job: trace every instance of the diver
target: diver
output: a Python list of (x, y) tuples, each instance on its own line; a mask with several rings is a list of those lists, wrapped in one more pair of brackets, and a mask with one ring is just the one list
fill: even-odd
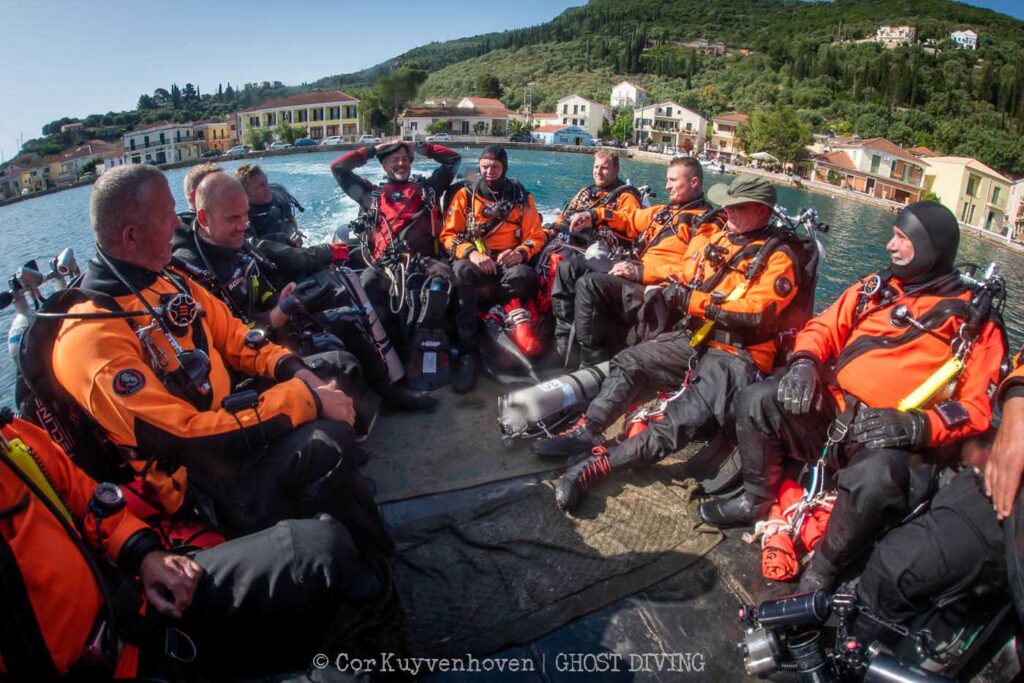
[(37, 681), (69, 677), (75, 680), (145, 679), (188, 680), (201, 673), (214, 679), (267, 675), (289, 669), (305, 670), (320, 638), (343, 602), (364, 603), (380, 592), (380, 583), (361, 558), (346, 527), (324, 514), (313, 519), (283, 520), (271, 527), (197, 552), (186, 547), (165, 548), (159, 535), (131, 512), (123, 491), (113, 483), (96, 484), (42, 430), (4, 410), (0, 412), (0, 503), (5, 521), (0, 532), (0, 576), (4, 579), (4, 636), (0, 645), (0, 676), (6, 680)]
[[(600, 150), (594, 154), (592, 173), (594, 183), (578, 191), (551, 224), (550, 231), (568, 233), (573, 216), (578, 213), (610, 209), (630, 214), (641, 207), (639, 191), (619, 178), (620, 163), (618, 155), (606, 150)], [(555, 320), (555, 333), (556, 349), (562, 360), (566, 359), (571, 335), (571, 326), (575, 316), (575, 304), (576, 282), (592, 268), (582, 254), (566, 254), (564, 249), (559, 249), (559, 241), (551, 241), (545, 251), (553, 250), (563, 255), (557, 266), (556, 274), (551, 285), (551, 305)], [(603, 214), (597, 216), (590, 229), (569, 233), (571, 237), (581, 236), (587, 245), (599, 238), (599, 231), (606, 226), (612, 230), (617, 243), (621, 241), (630, 244), (632, 240), (628, 230), (610, 228)]]
[[(361, 256), (368, 266), (362, 273), (362, 282), (370, 301), (380, 317), (389, 336), (404, 359), (416, 321), (408, 300), (419, 288), (435, 281), (442, 281), (447, 289), (453, 278), (451, 268), (444, 259), (438, 243), (441, 227), (441, 198), (454, 179), (461, 161), (460, 154), (438, 143), (426, 142), (418, 145), (399, 141), (387, 141), (375, 146), (366, 146), (345, 153), (331, 163), (332, 174), (343, 191), (360, 206), (359, 220), (365, 245)], [(354, 171), (374, 158), (378, 158), (385, 177), (379, 186), (358, 175)], [(428, 178), (412, 174), (412, 164), (417, 152), (440, 164)]]
[[(351, 398), (314, 374), (300, 359), (235, 318), (226, 305), (184, 274), (170, 269), (172, 232), (181, 224), (164, 173), (149, 165), (131, 165), (109, 171), (94, 184), (89, 211), (98, 249), (79, 286), (63, 291), (53, 302), (64, 310), (37, 313), (37, 321), (57, 318), (60, 324), (53, 343), (51, 371), (57, 383), (123, 453), (152, 501), (172, 513), (193, 500), (212, 526), (229, 538), (264, 529), (283, 519), (329, 513), (346, 526), (361, 548), (390, 548), (390, 541), (377, 511), (370, 486), (357, 469), (359, 453), (353, 437), (354, 408)], [(273, 382), (263, 393), (249, 391), (232, 394), (232, 372)]]
[(573, 232), (590, 228), (600, 220), (633, 240), (632, 257), (615, 263), (607, 273), (587, 272), (575, 283), (573, 307), (553, 303), (560, 352), (568, 354), (569, 329), (574, 326), (582, 365), (594, 365), (609, 359), (626, 345), (628, 330), (635, 325), (637, 314), (643, 302), (645, 287), (665, 284), (682, 269), (682, 258), (694, 233), (715, 231), (721, 227), (720, 221), (702, 219), (711, 208), (703, 194), (703, 168), (693, 157), (679, 157), (671, 161), (667, 170), (666, 187), (669, 203), (630, 211), (604, 208), (577, 213), (569, 225)]
[(779, 487), (787, 454), (827, 463), (836, 473), (837, 496), (825, 536), (817, 546), (800, 584), (802, 590), (831, 589), (839, 572), (870, 550), (883, 532), (933, 496), (937, 473), (951, 461), (963, 440), (987, 430), (992, 416), (991, 395), (998, 383), (1007, 345), (998, 315), (992, 315), (976, 287), (966, 282), (954, 265), (960, 238), (956, 217), (939, 203), (924, 201), (908, 205), (897, 215), (888, 248), (890, 267), (858, 281), (799, 332), (786, 375), (749, 386), (737, 399), (736, 426), (745, 492), (737, 498), (712, 500), (699, 507), (702, 520), (716, 527), (748, 525), (768, 512)]
[[(694, 236), (682, 261), (678, 284), (649, 290), (639, 325), (645, 341), (622, 351), (612, 358), (608, 377), (578, 423), (560, 435), (534, 443), (533, 453), (546, 456), (570, 456), (593, 449), (591, 455), (570, 468), (557, 483), (556, 501), (563, 510), (575, 507), (588, 489), (618, 469), (655, 462), (687, 445), (706, 424), (715, 423), (720, 430), (732, 422), (734, 398), (738, 391), (771, 372), (778, 348), (777, 335), (781, 330), (787, 308), (797, 296), (799, 260), (771, 222), (777, 193), (765, 179), (740, 175), (729, 185), (715, 185), (707, 195), (724, 209), (727, 219), (725, 229)], [(673, 392), (656, 405), (657, 415), (649, 415), (646, 429), (616, 444), (605, 444), (603, 433), (644, 392), (659, 388)], [(741, 286), (743, 295), (731, 296)]]
[(460, 355), (452, 384), (454, 390), (459, 393), (471, 391), (476, 382), (480, 324), (478, 309), (482, 303), (496, 302), (504, 304), (515, 298), (524, 302), (535, 298), (539, 279), (530, 264), (545, 246), (546, 238), (533, 196), (517, 181), (507, 177), (508, 159), (506, 150), (499, 145), (489, 145), (482, 150), (479, 161), (480, 179), (456, 191), (447, 209), (441, 240), (453, 259), (458, 305), (456, 319)]

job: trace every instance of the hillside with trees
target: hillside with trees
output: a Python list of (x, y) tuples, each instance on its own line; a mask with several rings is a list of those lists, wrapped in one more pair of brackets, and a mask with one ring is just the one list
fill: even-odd
[[(164, 118), (182, 121), (219, 117), (272, 97), (319, 89), (342, 89), (361, 99), (365, 126), (382, 131), (406, 104), (431, 97), (497, 94), (513, 109), (522, 106), (530, 82), (534, 111), (551, 110), (558, 98), (573, 93), (606, 102), (613, 84), (625, 78), (645, 86), (654, 100), (674, 100), (709, 117), (730, 109), (756, 114), (764, 130), (778, 130), (780, 121), (800, 124), (801, 136), (808, 130), (887, 137), (900, 144), (927, 146), (946, 154), (969, 155), (1005, 172), (1024, 173), (1024, 22), (991, 11), (947, 0), (837, 0), (828, 3), (793, 0), (592, 0), (541, 25), (419, 46), (371, 68), (293, 87), (250, 84), (201, 94), (187, 86), (141, 95), (136, 111), (90, 116), (84, 123), (105, 126), (109, 135)], [(918, 44), (891, 49), (866, 41), (881, 24), (910, 24), (917, 28)], [(956, 51), (948, 41), (949, 32), (970, 27), (980, 35), (978, 51)], [(702, 55), (689, 44), (699, 39), (724, 42), (731, 50), (724, 56)], [(59, 120), (51, 123), (34, 145), (60, 145)], [(746, 139), (755, 140), (759, 131), (747, 130)]]

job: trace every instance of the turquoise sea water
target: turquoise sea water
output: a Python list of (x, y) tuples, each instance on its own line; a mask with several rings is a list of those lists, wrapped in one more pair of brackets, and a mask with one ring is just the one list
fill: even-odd
[[(879, 269), (888, 261), (884, 246), (891, 235), (893, 213), (840, 198), (785, 187), (779, 188), (779, 201), (793, 211), (800, 207), (815, 206), (822, 220), (831, 224), (832, 230), (822, 237), (827, 254), (817, 295), (817, 308), (822, 309), (858, 276)], [(67, 246), (72, 247), (81, 266), (94, 252), (88, 216), (89, 187), (81, 187), (0, 208), (0, 283), (27, 260), (37, 258), (43, 263)], [(355, 218), (357, 206), (340, 191), (328, 168), (336, 154), (327, 152), (268, 158), (260, 162), (273, 182), (284, 184), (307, 210), (298, 219), (311, 244), (325, 241), (337, 227)], [(518, 179), (534, 194), (538, 207), (549, 218), (582, 186), (590, 183), (590, 155), (509, 150), (510, 176)], [(961, 244), (959, 261), (981, 263), (996, 259), (1002, 266), (1011, 292), (1005, 316), (1013, 345), (1019, 345), (1024, 329), (1024, 255), (964, 234)], [(621, 176), (636, 185), (649, 184), (664, 198), (665, 165), (624, 159)], [(0, 358), (0, 401), (6, 404), (13, 400), (14, 362), (3, 354)], [(180, 189), (187, 168), (166, 173), (182, 209), (186, 208)], [(14, 309), (0, 311), (0, 337), (5, 338)], [(379, 164), (372, 162), (363, 168), (366, 178), (377, 182), (382, 176)], [(479, 149), (464, 149), (463, 168), (475, 165)], [(414, 173), (428, 174), (435, 166), (428, 159), (415, 162)], [(704, 186), (731, 180), (732, 176), (707, 173)], [(243, 162), (236, 161), (223, 164), (230, 171)]]

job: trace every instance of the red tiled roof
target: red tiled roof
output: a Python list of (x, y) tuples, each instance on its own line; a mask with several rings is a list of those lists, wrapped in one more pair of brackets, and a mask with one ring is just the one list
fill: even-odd
[(940, 154), (926, 147), (922, 146), (916, 146), (908, 149), (909, 152), (918, 156), (923, 157), (936, 157), (940, 156)]
[(458, 118), (481, 117), (489, 115), (475, 107), (412, 107), (403, 111), (399, 118), (425, 118), (434, 117), (441, 118), (445, 117)]
[(505, 109), (505, 105), (499, 100), (495, 98), (471, 97), (462, 98), (467, 100), (476, 107), (491, 107)]
[(557, 132), (562, 130), (571, 126), (563, 124), (557, 124), (553, 125), (549, 125), (541, 126), (535, 129), (535, 132), (542, 132), (546, 133), (551, 132)]
[(832, 165), (856, 171), (858, 170), (849, 156), (846, 152), (841, 150), (819, 155), (815, 158), (819, 160)]
[(714, 121), (735, 122), (740, 122), (740, 123), (748, 121), (749, 117), (748, 115), (739, 113), (731, 113), (729, 114), (724, 114), (713, 118)]
[(341, 91), (329, 91), (325, 92), (306, 93), (288, 97), (272, 99), (261, 103), (259, 105), (242, 110), (238, 113), (244, 113), (267, 109), (320, 104), (325, 104), (337, 102), (357, 102), (357, 99)]
[(131, 132), (137, 133), (138, 132), (164, 127), (178, 125), (189, 125), (187, 124), (177, 124), (171, 121), (161, 120), (145, 126), (138, 128)]
[(860, 141), (861, 146), (883, 152), (911, 161), (920, 163), (920, 159), (901, 147), (883, 137), (879, 137)]

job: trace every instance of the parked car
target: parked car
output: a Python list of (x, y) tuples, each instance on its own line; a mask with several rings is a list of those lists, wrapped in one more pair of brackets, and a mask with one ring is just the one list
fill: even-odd
[(452, 140), (451, 134), (446, 133), (439, 133), (427, 136), (425, 141), (432, 142), (447, 142)]
[(364, 134), (359, 139), (359, 144), (367, 145), (371, 145), (378, 144), (382, 141), (380, 137)]
[(320, 143), (321, 146), (325, 146), (340, 145), (344, 143), (344, 140), (342, 136), (330, 136), (323, 139)]
[(306, 137), (308, 138), (300, 138), (295, 141), (294, 144), (295, 147), (300, 147), (315, 146), (318, 144), (314, 139)]
[(532, 136), (527, 132), (517, 132), (509, 135), (508, 140), (510, 142), (518, 142), (527, 143), (532, 142)]
[(236, 145), (228, 150), (225, 154), (228, 155), (233, 155), (246, 154), (249, 150), (247, 146), (243, 145)]
[(211, 149), (201, 154), (201, 158), (213, 158), (221, 156), (221, 152), (216, 149)]
[(606, 146), (611, 147), (617, 148), (622, 146), (622, 145), (618, 140), (614, 139), (610, 139), (604, 143)]
[(268, 149), (273, 150), (290, 148), (292, 145), (288, 143), (281, 141), (276, 141), (271, 143)]

